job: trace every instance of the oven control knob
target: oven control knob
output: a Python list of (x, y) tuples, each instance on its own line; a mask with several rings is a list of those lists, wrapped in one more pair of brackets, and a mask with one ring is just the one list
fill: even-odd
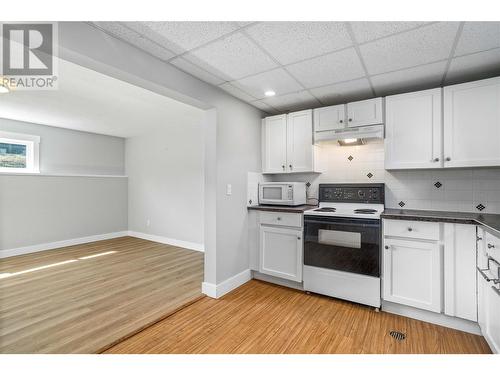
[(362, 198), (365, 196), (365, 192), (361, 190), (359, 191), (358, 192), (358, 196)]
[(389, 246), (387, 245), (385, 245), (385, 249), (389, 249)]

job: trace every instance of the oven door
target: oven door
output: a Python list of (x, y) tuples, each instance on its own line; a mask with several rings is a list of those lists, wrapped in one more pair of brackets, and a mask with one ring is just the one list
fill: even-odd
[(377, 277), (380, 277), (380, 247), (381, 239), (380, 220), (372, 219), (359, 219), (335, 217), (305, 216), (304, 221), (304, 264), (306, 265)]

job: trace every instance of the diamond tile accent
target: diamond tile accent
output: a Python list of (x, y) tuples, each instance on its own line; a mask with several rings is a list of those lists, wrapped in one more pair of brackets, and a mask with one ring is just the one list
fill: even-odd
[(405, 202), (401, 201), (397, 204), (401, 207), (405, 206)]
[(373, 175), (370, 171), (367, 175), (368, 178), (372, 178), (373, 176)]
[(309, 183), (308, 181), (306, 184), (306, 187), (310, 187), (311, 185), (310, 181)]
[(436, 188), (440, 188), (442, 186), (442, 182), (441, 184), (438, 180), (434, 185)]
[(476, 206), (476, 210), (477, 209), (480, 211), (484, 210), (486, 207), (482, 204), (480, 204)]
[(350, 162), (351, 161), (355, 158), (353, 156), (349, 155), (349, 157), (347, 158)]

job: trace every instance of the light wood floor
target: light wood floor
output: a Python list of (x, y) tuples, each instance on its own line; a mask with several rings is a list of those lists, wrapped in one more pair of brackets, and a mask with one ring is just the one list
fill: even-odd
[[(125, 336), (136, 332), (201, 297), (201, 284), (203, 277), (203, 253), (129, 237), (113, 239), (9, 258), (0, 260), (0, 273), (14, 273), (70, 260), (74, 262), (56, 265), (47, 268), (0, 279), (0, 353), (93, 353), (102, 351)], [(111, 252), (97, 257), (82, 259), (82, 257)]]
[[(491, 353), (482, 337), (383, 312), (378, 313), (367, 307), (317, 295), (308, 295), (303, 292), (253, 280), (218, 300), (205, 297), (106, 351), (106, 353)], [(408, 334), (405, 341), (397, 341), (387, 334), (392, 328)]]

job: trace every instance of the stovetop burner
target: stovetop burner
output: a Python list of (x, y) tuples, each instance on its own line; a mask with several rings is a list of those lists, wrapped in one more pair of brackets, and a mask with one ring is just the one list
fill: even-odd
[(314, 211), (321, 212), (335, 212), (336, 210), (335, 208), (331, 207), (322, 207), (324, 208), (319, 208), (314, 210)]
[(373, 209), (356, 209), (355, 208), (354, 213), (365, 214), (373, 214), (377, 212), (377, 210)]

